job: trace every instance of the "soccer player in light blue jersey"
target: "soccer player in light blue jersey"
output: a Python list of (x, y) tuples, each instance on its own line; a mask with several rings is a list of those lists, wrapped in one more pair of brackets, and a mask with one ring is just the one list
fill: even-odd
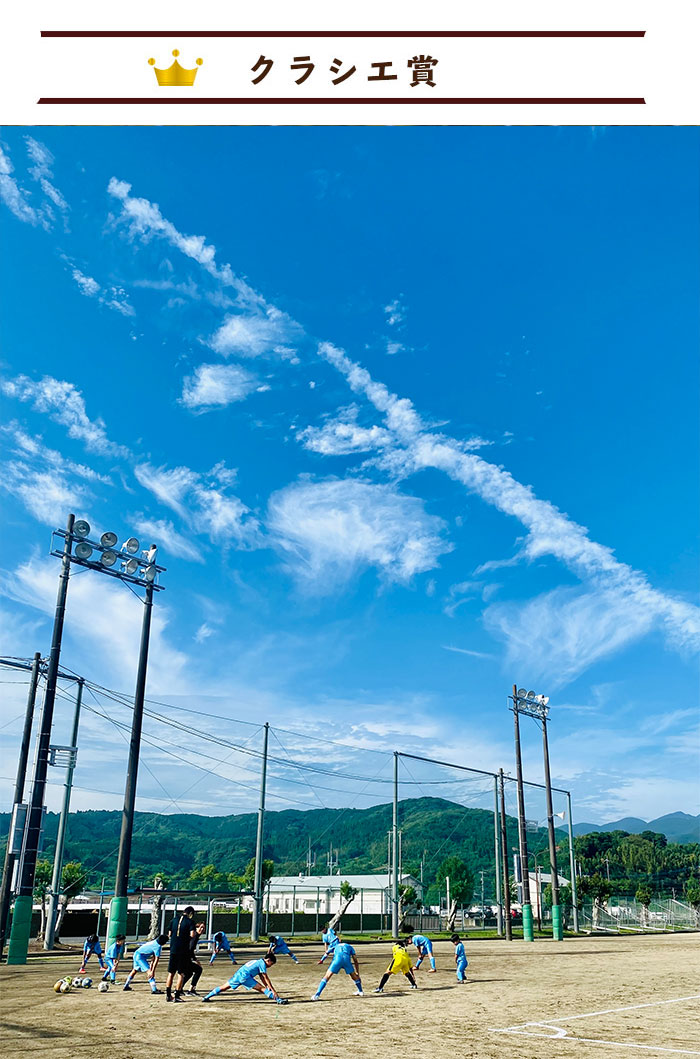
[(267, 972), (268, 968), (276, 963), (276, 956), (269, 952), (262, 958), (249, 961), (242, 966), (228, 981), (225, 985), (215, 988), (202, 998), (202, 1002), (209, 1002), (214, 997), (230, 989), (234, 991), (241, 986), (248, 990), (255, 991), (275, 1001), (279, 1004), (287, 1004), (288, 1000), (281, 997), (274, 988)]
[(348, 943), (339, 942), (335, 947), (331, 964), (311, 1000), (316, 1001), (320, 1000), (323, 991), (333, 975), (338, 973), (342, 970), (351, 977), (357, 987), (354, 995), (364, 996), (359, 970), (359, 963), (354, 948)]
[(126, 946), (126, 936), (122, 934), (116, 936), (116, 940), (108, 948), (105, 957), (107, 967), (102, 979), (104, 981), (110, 980), (114, 985), (116, 982), (116, 973), (119, 963), (125, 952)]
[(324, 942), (325, 948), (324, 953), (317, 963), (322, 964), (328, 956), (333, 956), (335, 949), (340, 942), (340, 939), (333, 927), (329, 923), (322, 935), (322, 941)]
[(160, 993), (155, 983), (155, 971), (161, 955), (163, 945), (167, 943), (169, 938), (168, 934), (161, 934), (156, 939), (146, 942), (135, 950), (133, 954), (133, 967), (126, 979), (123, 991), (131, 991), (131, 983), (138, 972), (144, 972), (148, 973), (148, 980), (152, 995)]
[(285, 954), (290, 956), (295, 963), (299, 963), (297, 956), (292, 952), (287, 943), (280, 935), (269, 935), (269, 952), (276, 954)]
[(413, 944), (418, 949), (419, 957), (413, 969), (418, 970), (424, 958), (428, 957), (430, 962), (430, 969), (427, 973), (436, 973), (436, 967), (432, 943), (427, 937), (419, 934), (415, 934), (410, 937), (409, 942)]
[(212, 938), (213, 951), (209, 963), (213, 964), (218, 954), (221, 953), (227, 954), (233, 964), (238, 964), (231, 948), (230, 942), (224, 931), (217, 931)]
[(456, 974), (458, 983), (464, 983), (466, 980), (466, 970), (468, 963), (464, 945), (460, 938), (459, 934), (455, 933), (451, 935), (451, 941), (455, 947), (455, 954)]
[(100, 969), (104, 971), (107, 969), (104, 961), (102, 948), (97, 934), (92, 934), (87, 937), (83, 945), (82, 963), (78, 973), (82, 974), (86, 973), (86, 966), (91, 955), (96, 955), (99, 962)]

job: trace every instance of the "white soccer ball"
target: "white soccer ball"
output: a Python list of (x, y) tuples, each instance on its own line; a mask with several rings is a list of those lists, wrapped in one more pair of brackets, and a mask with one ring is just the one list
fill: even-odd
[(61, 984), (60, 991), (62, 993), (69, 993), (72, 988), (71, 982), (67, 980), (63, 980)]
[(82, 988), (84, 985), (83, 978), (77, 977), (72, 980), (72, 986), (75, 988)]
[(87, 989), (91, 988), (92, 984), (92, 979), (88, 977), (82, 979), (82, 988)]
[(101, 981), (98, 987), (98, 991), (103, 992), (107, 992), (109, 989), (109, 983), (105, 981)]

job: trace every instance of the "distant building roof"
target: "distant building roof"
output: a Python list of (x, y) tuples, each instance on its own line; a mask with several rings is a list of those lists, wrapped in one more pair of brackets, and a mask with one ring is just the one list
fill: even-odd
[[(391, 884), (391, 877), (388, 873), (378, 874), (348, 875), (342, 874), (334, 875), (319, 875), (273, 876), (270, 882), (270, 888), (274, 890), (290, 890), (294, 888), (314, 889), (319, 888), (323, 890), (330, 889), (335, 890), (339, 888), (342, 883), (347, 881), (351, 886), (357, 889), (387, 889)], [(410, 874), (401, 874), (400, 878), (401, 884), (420, 885)]]

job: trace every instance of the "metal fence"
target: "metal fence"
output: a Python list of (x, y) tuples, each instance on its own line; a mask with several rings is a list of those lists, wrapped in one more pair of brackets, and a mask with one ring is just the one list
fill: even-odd
[(700, 930), (700, 910), (690, 905), (672, 898), (653, 900), (647, 908), (631, 897), (610, 898), (605, 906), (594, 905), (584, 905), (580, 913), (580, 925), (582, 930), (588, 930), (617, 933), (625, 931), (642, 932), (659, 932), (679, 930)]

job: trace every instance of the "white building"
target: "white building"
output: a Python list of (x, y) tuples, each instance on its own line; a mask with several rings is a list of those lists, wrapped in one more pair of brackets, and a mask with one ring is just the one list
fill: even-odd
[[(340, 888), (343, 882), (347, 882), (359, 892), (348, 909), (348, 913), (387, 914), (391, 912), (391, 877), (386, 874), (306, 876), (302, 874), (284, 877), (272, 877), (266, 890), (265, 907), (272, 913), (301, 913), (314, 914), (318, 911), (321, 917), (331, 916), (342, 907)], [(400, 876), (400, 884), (414, 887), (420, 898), (421, 890), (420, 882), (407, 873)], [(252, 898), (244, 897), (240, 904), (247, 909), (252, 909)]]

